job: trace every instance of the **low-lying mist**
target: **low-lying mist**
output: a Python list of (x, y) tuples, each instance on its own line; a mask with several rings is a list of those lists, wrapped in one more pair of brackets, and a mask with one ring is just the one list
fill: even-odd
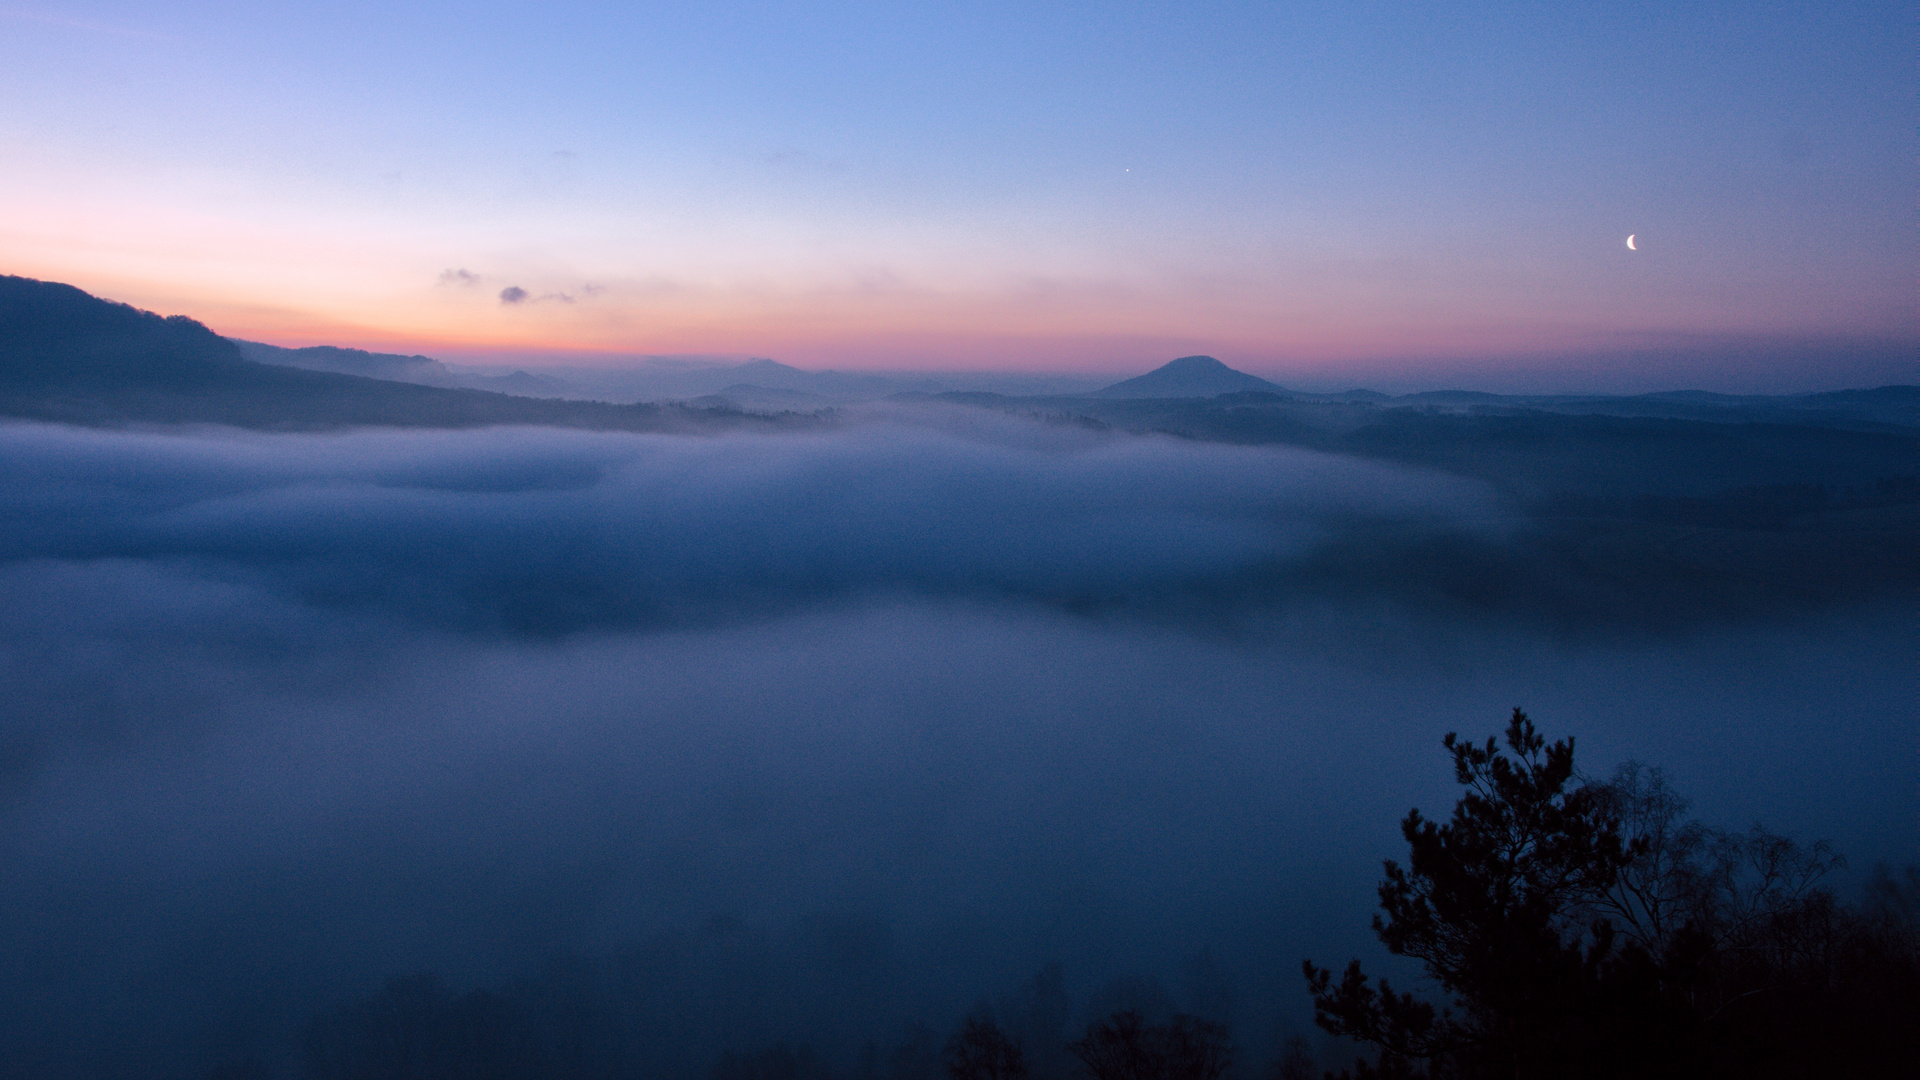
[[(1400, 854), (1396, 823), (1410, 806), (1444, 812), (1455, 796), (1438, 740), (1449, 729), (1484, 738), (1521, 704), (1553, 735), (1577, 735), (1581, 765), (1599, 775), (1628, 757), (1662, 765), (1704, 819), (1833, 840), (1861, 868), (1914, 851), (1911, 616), (1871, 607), (1641, 623), (1537, 613), (1603, 585), (1554, 583), (1537, 604), (1465, 601), (1417, 572), (1499, 574), (1489, 596), (1532, 587), (1524, 518), (1474, 481), (1305, 451), (1136, 437), (956, 409), (899, 409), (807, 434), (695, 437), (518, 430), (289, 436), (0, 427), (0, 861), (0, 1076), (192, 1076), (251, 1055), (292, 1076), (301, 1024), (400, 975), (432, 970), (453, 987), (500, 986), (566, 965), (621, 984), (652, 1075), (705, 1076), (721, 1053), (804, 1041), (842, 1073), (923, 1025), (943, 1036), (964, 1010), (1059, 963), (1077, 1017), (1110, 1001), (1161, 999), (1232, 1022), (1248, 1076), (1280, 1037), (1310, 1026), (1298, 960), (1373, 953), (1367, 926), (1380, 859)], [(1380, 576), (1319, 576), (1333, 551), (1341, 567), (1386, 565)]]
[(1103, 434), (969, 410), (937, 409), (851, 424), (826, 434), (689, 438), (526, 429), (315, 436), (101, 434), (47, 427), (0, 428), (12, 519), (0, 541), (9, 558), (118, 558), (196, 566), (199, 573), (340, 609), (383, 612), (436, 627), (536, 635), (712, 622), (889, 594), (1026, 600), (1093, 607), (1237, 607), (1241, 580), (1306, 555), (1336, 532), (1387, 520), (1406, 532), (1484, 533), (1493, 500), (1473, 482), (1290, 448), (1245, 448)]

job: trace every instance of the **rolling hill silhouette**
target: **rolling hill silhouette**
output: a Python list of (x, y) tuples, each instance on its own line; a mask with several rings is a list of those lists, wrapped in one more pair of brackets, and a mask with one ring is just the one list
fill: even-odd
[(1178, 358), (1146, 374), (1114, 384), (1096, 392), (1093, 396), (1111, 398), (1174, 398), (1213, 397), (1221, 394), (1251, 391), (1285, 393), (1284, 389), (1271, 382), (1233, 369), (1213, 357), (1196, 355)]
[(329, 346), (289, 348), (234, 338), (230, 338), (243, 358), (273, 365), (364, 376), (373, 378), (420, 383), (426, 385), (447, 385), (455, 377), (441, 362), (425, 356), (376, 353), (358, 349)]
[(267, 430), (313, 430), (357, 426), (439, 427), (444, 428), (521, 425), (652, 431), (776, 422), (726, 409), (627, 405), (522, 397), (488, 391), (446, 388), (252, 361), (232, 342), (185, 315), (166, 317), (95, 297), (69, 285), (0, 275), (0, 415), (99, 426), (145, 423), (208, 423)]

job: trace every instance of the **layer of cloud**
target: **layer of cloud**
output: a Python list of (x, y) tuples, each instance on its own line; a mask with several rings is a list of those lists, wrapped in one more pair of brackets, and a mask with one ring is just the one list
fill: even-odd
[(553, 634), (602, 627), (678, 624), (888, 594), (1020, 599), (1086, 609), (1225, 610), (1279, 603), (1293, 586), (1285, 571), (1337, 535), (1384, 522), (1417, 536), (1433, 532), (1497, 542), (1484, 523), (1497, 513), (1490, 496), (1470, 482), (1286, 448), (1241, 448), (1105, 435), (959, 411), (938, 412), (807, 436), (688, 438), (538, 431), (312, 436), (100, 434), (24, 425), (0, 428), (1, 494), (0, 554), (13, 558), (113, 558), (189, 562), (315, 602), (397, 611), (432, 625)]
[(1363, 953), (1379, 859), (1396, 854), (1394, 823), (1410, 804), (1440, 810), (1453, 798), (1437, 736), (1448, 729), (1487, 734), (1518, 699), (1598, 771), (1629, 755), (1663, 763), (1712, 820), (1733, 825), (1757, 816), (1799, 834), (1832, 836), (1858, 860), (1898, 854), (1912, 839), (1903, 683), (1913, 639), (1888, 620), (1718, 635), (1676, 648), (1566, 650), (1526, 637), (1325, 611), (1255, 645), (971, 604), (883, 604), (707, 630), (576, 639), (564, 644), (477, 642), (313, 609), (171, 568), (116, 563), (14, 566), (5, 575), (10, 732), (56, 720), (92, 728), (40, 736), (32, 772), (10, 778), (0, 844), (9, 872), (0, 890), (1, 1029), (22, 1076), (182, 1075), (247, 1052), (282, 1061), (301, 1020), (408, 970), (435, 969), (457, 986), (498, 985), (568, 954), (614, 959), (635, 983), (656, 1075), (702, 1076), (720, 1050), (807, 1040), (851, 1069), (864, 1039), (893, 1039), (912, 1022), (944, 1029), (968, 1005), (1058, 960), (1079, 1003), (1117, 974), (1176, 974), (1203, 952), (1222, 958), (1237, 994), (1243, 1046), (1258, 1054), (1271, 1025), (1306, 1026), (1297, 959)]
[(1195, 956), (1216, 956), (1251, 1064), (1274, 1030), (1306, 1027), (1297, 961), (1365, 951), (1373, 885), (1407, 806), (1442, 809), (1453, 796), (1437, 738), (1449, 728), (1482, 735), (1524, 703), (1552, 734), (1575, 734), (1590, 769), (1631, 756), (1663, 764), (1709, 820), (1832, 837), (1860, 863), (1911, 849), (1910, 621), (1856, 612), (1648, 639), (1572, 642), (1516, 622), (1431, 616), (1398, 586), (1313, 588), (1325, 551), (1381, 552), (1419, 535), (1498, 552), (1523, 542), (1479, 486), (1325, 455), (1132, 438), (971, 412), (902, 410), (822, 434), (700, 438), (529, 431), (301, 436), (87, 432), (24, 424), (0, 429), (0, 864), (0, 1077), (188, 1076), (253, 1053), (286, 1073), (303, 1019), (408, 970), (435, 969), (456, 986), (499, 985), (569, 954), (596, 959), (643, 1039), (649, 1075), (705, 1076), (719, 1051), (806, 1039), (850, 1072), (864, 1043), (953, 1018), (1054, 960), (1080, 1009), (1118, 974), (1159, 974), (1177, 996)]

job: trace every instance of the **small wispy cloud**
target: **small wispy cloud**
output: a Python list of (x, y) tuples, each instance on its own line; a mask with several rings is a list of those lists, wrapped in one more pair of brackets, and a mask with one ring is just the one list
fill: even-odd
[[(573, 294), (562, 292), (549, 292), (536, 295), (519, 286), (511, 286), (498, 293), (500, 303), (512, 305), (531, 303), (555, 302), (573, 304), (577, 299)], [(581, 292), (590, 296), (602, 291), (601, 287), (588, 285)]]
[(443, 270), (438, 278), (439, 284), (467, 287), (477, 286), (483, 279), (478, 275), (463, 268)]

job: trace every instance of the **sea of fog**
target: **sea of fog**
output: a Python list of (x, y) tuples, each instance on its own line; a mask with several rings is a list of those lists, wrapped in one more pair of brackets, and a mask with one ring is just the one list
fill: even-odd
[(1843, 894), (1875, 860), (1910, 861), (1920, 844), (1913, 783), (1916, 626), (1909, 610), (1852, 609), (1638, 628), (1476, 616), (1380, 589), (1340, 596), (1287, 571), (1330, 545), (1366, 545), (1389, 531), (1515, 543), (1515, 512), (1471, 480), (1297, 450), (1206, 445), (949, 409), (884, 409), (816, 433), (695, 437), (520, 430), (286, 435), (0, 427), (0, 1046), (0, 1076), (200, 1076), (219, 1062), (252, 1055), (290, 1076), (303, 1021), (409, 972), (434, 971), (452, 988), (499, 987), (568, 962), (626, 972), (658, 1075), (704, 1076), (720, 1052), (804, 1041), (849, 1076), (864, 1045), (948, 1031), (963, 1012), (1058, 964), (1076, 1016), (1146, 998), (1231, 1021), (1247, 1076), (1285, 1035), (1311, 1031), (1298, 963), (1379, 954), (1367, 928), (1382, 859), (1402, 854), (1396, 822), (1411, 806), (1444, 813), (1455, 796), (1440, 736), (1493, 734), (1519, 705), (1596, 776), (1629, 758), (1660, 765), (1708, 823), (1829, 839), (1852, 860)]

